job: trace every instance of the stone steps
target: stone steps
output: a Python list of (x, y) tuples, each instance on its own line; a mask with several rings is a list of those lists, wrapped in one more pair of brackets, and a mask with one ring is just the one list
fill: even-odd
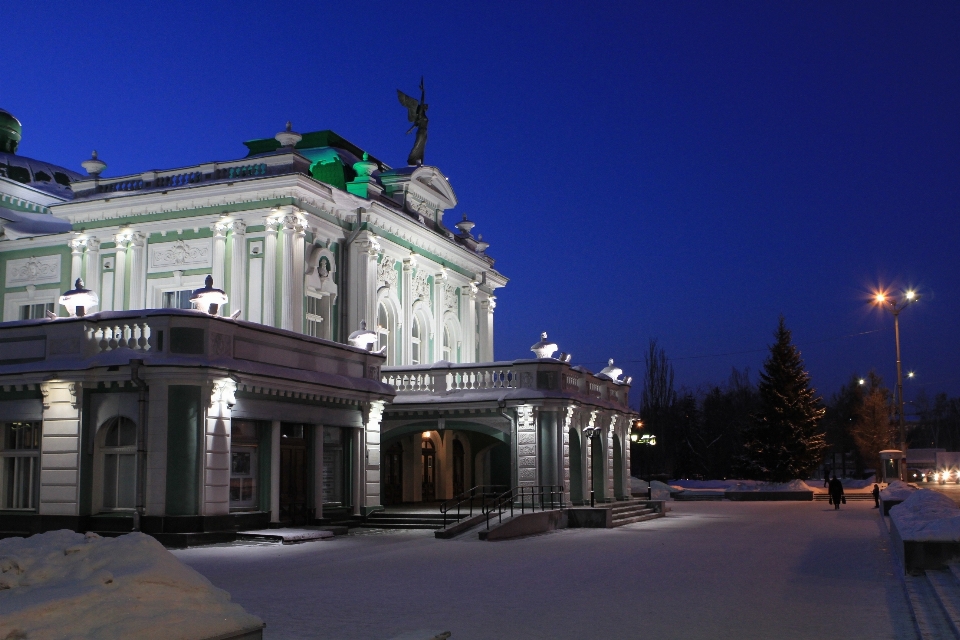
[[(394, 529), (438, 530), (444, 527), (444, 514), (432, 513), (396, 513), (374, 512), (356, 526), (367, 528)], [(452, 524), (458, 521), (456, 514), (447, 514), (446, 521), (448, 525)]]
[(618, 503), (611, 507), (612, 515), (612, 526), (616, 527), (661, 517), (663, 514), (659, 513), (658, 510), (647, 501), (640, 500), (623, 503)]

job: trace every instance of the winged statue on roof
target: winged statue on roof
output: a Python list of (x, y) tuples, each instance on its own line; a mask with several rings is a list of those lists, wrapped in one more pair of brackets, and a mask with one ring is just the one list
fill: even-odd
[(400, 103), (408, 109), (408, 121), (413, 125), (408, 129), (407, 134), (416, 129), (416, 133), (414, 145), (408, 157), (408, 165), (423, 165), (424, 152), (427, 139), (427, 131), (428, 123), (427, 112), (428, 106), (425, 102), (425, 94), (423, 77), (421, 77), (420, 87), (421, 95), (419, 102), (414, 98), (409, 96), (398, 89), (397, 92)]

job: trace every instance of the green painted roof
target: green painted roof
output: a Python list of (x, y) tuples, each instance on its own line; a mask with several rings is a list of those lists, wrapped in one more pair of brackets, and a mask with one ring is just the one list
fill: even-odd
[[(342, 190), (346, 190), (346, 185), (357, 176), (352, 165), (363, 156), (365, 151), (328, 129), (304, 134), (301, 140), (295, 147), (300, 154), (311, 161), (310, 171), (313, 178)], [(281, 148), (280, 142), (273, 138), (249, 140), (243, 143), (249, 150), (247, 157), (274, 152)], [(386, 169), (385, 165), (368, 154), (369, 159)]]

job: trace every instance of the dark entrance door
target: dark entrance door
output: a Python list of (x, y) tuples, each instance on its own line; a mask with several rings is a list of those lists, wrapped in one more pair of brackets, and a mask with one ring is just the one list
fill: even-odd
[(434, 444), (429, 440), (422, 441), (422, 466), (423, 470), (422, 483), (422, 501), (427, 502), (431, 502), (435, 500), (435, 464), (436, 458)]
[(307, 446), (303, 425), (294, 425), (282, 424), (281, 429), (280, 466), (280, 521), (287, 524), (297, 525), (306, 524), (308, 520), (307, 469)]
[(464, 491), (464, 448), (459, 440), (454, 440), (453, 445), (453, 492), (454, 496), (461, 495)]
[(403, 451), (401, 443), (396, 443), (387, 450), (383, 474), (384, 489), (383, 500), (385, 505), (390, 505), (402, 503), (402, 480), (403, 476), (402, 469), (402, 457)]

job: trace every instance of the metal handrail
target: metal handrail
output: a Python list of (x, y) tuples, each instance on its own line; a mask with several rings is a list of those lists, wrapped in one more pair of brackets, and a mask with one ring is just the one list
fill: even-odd
[(564, 509), (563, 487), (559, 485), (535, 485), (516, 487), (494, 498), (492, 502), (483, 504), (483, 512), (486, 517), (486, 527), (489, 531), (490, 521), (490, 515), (496, 510), (498, 518), (498, 523), (502, 523), (503, 514), (509, 507), (510, 517), (514, 515), (515, 508), (518, 504), (522, 515), (528, 507), (532, 512), (536, 512), (538, 501), (541, 511), (560, 509)]
[(478, 498), (485, 502), (489, 498), (495, 497), (508, 485), (478, 485), (455, 496), (451, 499), (443, 502), (439, 508), (444, 517), (443, 529), (447, 527), (447, 513), (456, 508), (457, 516), (457, 521), (461, 520), (460, 514), (461, 506), (465, 503), (469, 503), (469, 517), (473, 516), (473, 506), (474, 500)]

